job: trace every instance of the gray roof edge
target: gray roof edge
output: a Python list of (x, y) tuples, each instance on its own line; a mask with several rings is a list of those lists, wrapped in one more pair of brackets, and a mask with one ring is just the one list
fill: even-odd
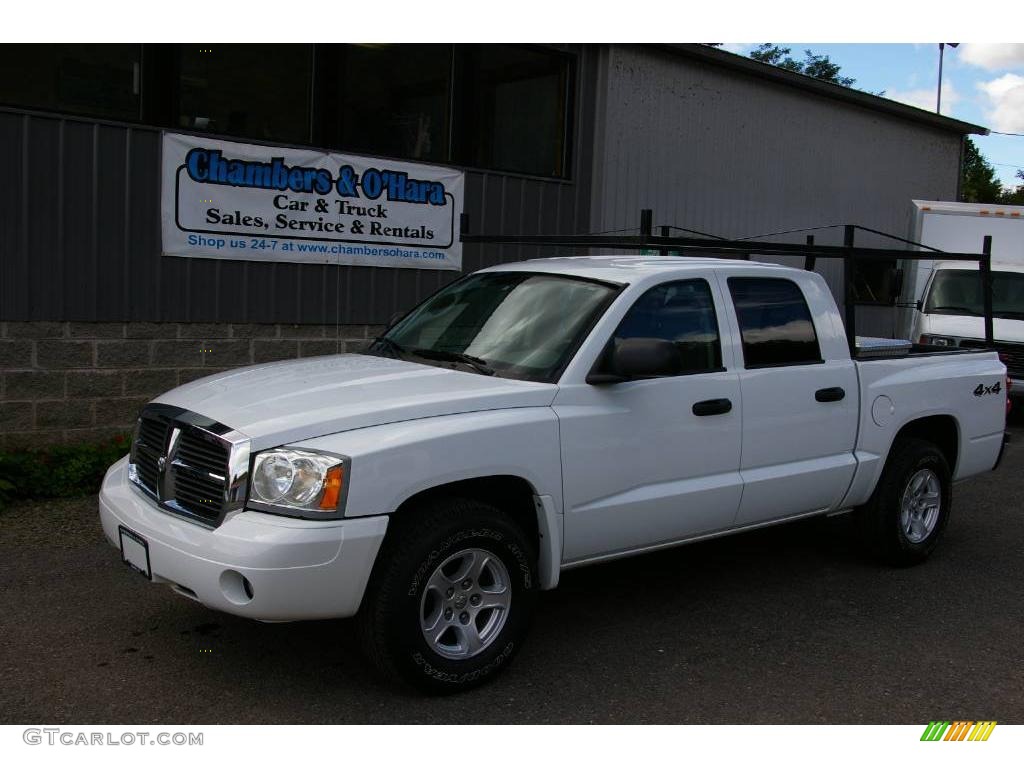
[(754, 77), (770, 80), (822, 96), (835, 99), (963, 135), (972, 134), (989, 135), (988, 128), (941, 115), (852, 88), (838, 85), (805, 75), (793, 72), (740, 55), (721, 50), (704, 44), (678, 43), (674, 44), (651, 44), (647, 45), (743, 72)]

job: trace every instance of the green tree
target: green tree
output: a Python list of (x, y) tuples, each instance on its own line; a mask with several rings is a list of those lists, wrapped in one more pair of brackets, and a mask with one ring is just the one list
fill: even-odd
[(1018, 205), (1024, 205), (1024, 170), (1017, 170), (1016, 177), (1022, 182), (1014, 188), (1005, 190), (1000, 201), (1005, 204)]
[(830, 60), (829, 55), (815, 54), (809, 49), (805, 49), (803, 61), (795, 59), (791, 56), (792, 49), (769, 43), (763, 43), (749, 54), (752, 59), (788, 70), (847, 87), (852, 87), (856, 80), (850, 77), (844, 77), (840, 75), (841, 67)]
[(975, 144), (969, 137), (965, 137), (961, 170), (961, 201), (979, 203), (999, 203), (1003, 201), (1003, 189), (997, 177), (995, 169), (982, 155)]

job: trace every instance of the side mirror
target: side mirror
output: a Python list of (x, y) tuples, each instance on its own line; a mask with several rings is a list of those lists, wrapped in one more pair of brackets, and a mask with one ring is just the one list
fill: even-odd
[(923, 300), (919, 299), (914, 303), (916, 308), (919, 312), (923, 311)]
[(392, 315), (389, 319), (386, 326), (386, 330), (391, 328), (400, 320), (405, 316), (406, 312), (399, 311)]
[(593, 373), (586, 379), (589, 384), (609, 384), (635, 379), (642, 379), (676, 375), (681, 372), (681, 358), (676, 345), (663, 339), (641, 338), (624, 339), (615, 344), (611, 353), (611, 373)]

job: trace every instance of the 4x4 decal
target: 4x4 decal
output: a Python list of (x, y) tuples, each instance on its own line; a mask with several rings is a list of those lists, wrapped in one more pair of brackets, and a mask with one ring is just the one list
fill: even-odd
[(989, 387), (983, 384), (978, 384), (976, 388), (973, 391), (974, 396), (979, 397), (989, 394), (994, 394), (998, 395), (1002, 390), (1002, 383), (998, 381)]

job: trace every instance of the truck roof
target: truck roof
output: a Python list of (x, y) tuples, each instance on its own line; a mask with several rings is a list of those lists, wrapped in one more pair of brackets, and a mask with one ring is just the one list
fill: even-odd
[[(936, 270), (949, 270), (953, 269), (978, 271), (979, 267), (978, 263), (966, 261), (936, 261), (932, 267)], [(1005, 272), (1024, 273), (1024, 264), (1000, 262), (993, 260), (991, 266), (992, 271), (997, 272)]]
[(777, 264), (725, 258), (636, 255), (628, 254), (616, 254), (534, 259), (497, 265), (480, 271), (537, 271), (555, 273), (619, 283), (630, 283), (641, 277), (660, 272), (677, 272), (688, 269), (700, 269), (710, 267), (725, 267), (746, 268), (752, 266), (789, 271), (800, 271)]

